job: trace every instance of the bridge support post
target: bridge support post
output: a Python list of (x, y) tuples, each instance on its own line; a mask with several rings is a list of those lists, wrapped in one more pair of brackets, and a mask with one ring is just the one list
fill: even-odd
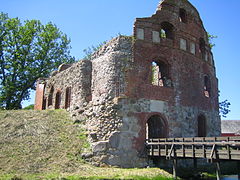
[(238, 179), (240, 179), (240, 162), (238, 161), (237, 162), (238, 175)]
[(197, 169), (197, 159), (195, 158), (193, 159), (194, 169)]
[(216, 163), (216, 172), (217, 180), (220, 180), (221, 173), (220, 168), (220, 162), (218, 160)]
[(173, 178), (176, 179), (177, 179), (177, 158), (174, 158), (173, 161)]

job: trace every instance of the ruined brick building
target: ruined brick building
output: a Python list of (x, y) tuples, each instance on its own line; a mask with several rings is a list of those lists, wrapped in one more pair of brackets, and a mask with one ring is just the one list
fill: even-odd
[(145, 138), (212, 136), (219, 136), (221, 131), (221, 125), (218, 108), (218, 82), (216, 75), (213, 57), (208, 41), (208, 36), (197, 10), (186, 0), (162, 0), (159, 5), (155, 14), (150, 17), (135, 19), (132, 37), (121, 36), (113, 39), (92, 55), (91, 60), (83, 60), (71, 65), (63, 65), (47, 79), (38, 81), (36, 95), (35, 109), (66, 109), (70, 111), (75, 119), (85, 122), (93, 154), (92, 161), (125, 167), (141, 167), (146, 165), (145, 144)]

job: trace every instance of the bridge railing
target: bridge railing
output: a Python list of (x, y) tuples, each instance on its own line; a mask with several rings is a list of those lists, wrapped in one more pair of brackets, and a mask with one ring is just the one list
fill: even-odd
[(235, 137), (204, 137), (182, 138), (159, 138), (147, 139), (146, 142), (148, 153), (149, 156), (153, 156), (164, 157), (171, 159), (172, 158), (205, 158), (211, 160), (240, 160), (240, 135)]

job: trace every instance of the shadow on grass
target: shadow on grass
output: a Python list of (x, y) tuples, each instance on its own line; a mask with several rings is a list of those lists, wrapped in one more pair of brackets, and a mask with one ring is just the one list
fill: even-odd
[[(198, 160), (198, 163), (197, 168), (194, 168), (194, 164), (192, 159), (186, 159), (184, 160), (178, 160), (177, 171), (177, 175), (180, 179), (193, 180), (215, 180), (216, 178), (216, 163), (207, 163), (206, 160)], [(221, 161), (220, 164), (221, 173), (221, 177), (227, 176), (230, 175), (235, 175), (240, 174), (240, 162), (234, 161)], [(166, 171), (171, 174), (173, 173), (173, 164), (171, 160), (161, 159), (153, 159), (153, 163), (155, 166), (160, 168)]]

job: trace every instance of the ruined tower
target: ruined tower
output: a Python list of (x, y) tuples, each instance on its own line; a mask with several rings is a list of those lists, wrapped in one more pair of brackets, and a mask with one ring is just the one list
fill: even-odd
[(92, 55), (91, 60), (83, 60), (66, 68), (62, 67), (48, 79), (44, 81), (39, 81), (37, 88), (36, 109), (43, 109), (66, 108), (71, 112), (74, 118), (85, 122), (92, 148), (92, 162), (103, 163), (125, 167), (141, 167), (146, 165), (147, 161), (145, 149), (145, 139), (150, 138), (212, 136), (219, 136), (221, 125), (218, 108), (218, 81), (216, 77), (214, 62), (206, 31), (196, 9), (186, 0), (162, 0), (159, 5), (155, 14), (146, 18), (137, 18), (134, 24), (134, 33), (132, 37), (121, 36), (113, 39)]

